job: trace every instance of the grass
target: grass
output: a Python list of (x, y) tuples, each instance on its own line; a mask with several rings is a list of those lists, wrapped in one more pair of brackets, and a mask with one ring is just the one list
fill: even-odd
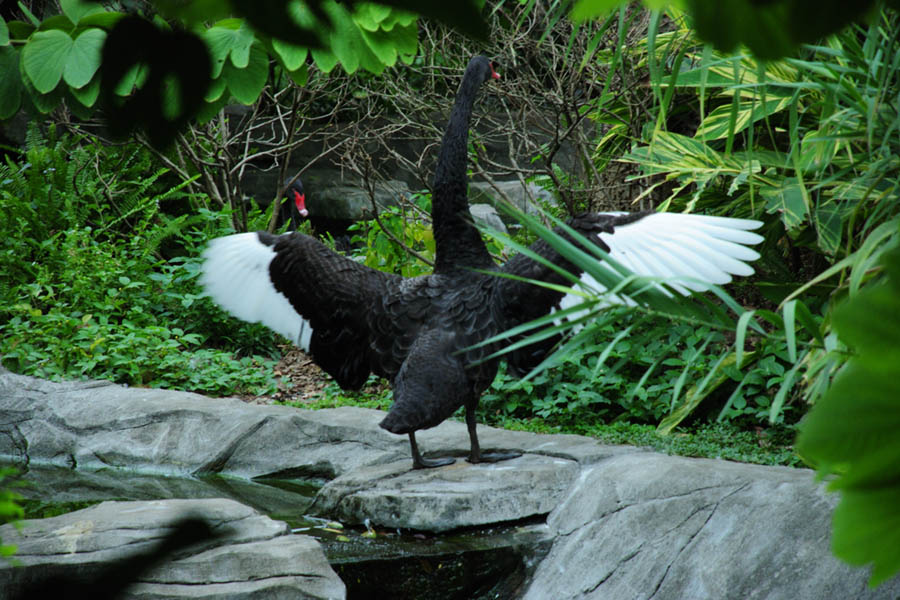
[[(784, 426), (746, 430), (731, 422), (705, 423), (680, 428), (668, 435), (658, 433), (655, 426), (623, 422), (605, 423), (585, 414), (546, 418), (534, 417), (526, 418), (487, 413), (480, 409), (479, 423), (510, 430), (552, 434), (575, 434), (590, 437), (606, 444), (621, 444), (648, 448), (671, 455), (719, 459), (765, 465), (802, 466), (802, 462), (793, 449), (795, 427)], [(391, 403), (391, 392), (386, 380), (371, 376), (363, 390), (356, 392), (343, 391), (333, 381), (309, 402), (287, 402), (282, 404), (310, 410), (354, 406), (388, 411)], [(452, 418), (463, 421), (462, 409)]]
[(670, 434), (664, 435), (658, 433), (655, 426), (620, 422), (608, 424), (596, 423), (555, 424), (535, 419), (506, 419), (490, 425), (512, 430), (540, 433), (563, 433), (583, 435), (607, 444), (622, 444), (648, 448), (671, 455), (719, 459), (765, 465), (802, 466), (802, 462), (793, 450), (794, 430), (787, 427), (753, 431), (742, 430), (730, 423), (708, 423), (689, 428), (681, 428)]

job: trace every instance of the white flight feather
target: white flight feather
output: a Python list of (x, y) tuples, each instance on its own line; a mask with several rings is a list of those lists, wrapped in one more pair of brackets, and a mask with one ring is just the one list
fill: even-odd
[[(761, 222), (755, 220), (676, 213), (654, 213), (627, 225), (617, 226), (613, 234), (603, 233), (598, 234), (610, 249), (610, 256), (637, 275), (666, 280), (667, 287), (683, 295), (708, 290), (711, 285), (722, 285), (730, 282), (733, 276), (749, 276), (755, 271), (748, 263), (759, 258), (759, 254), (746, 246), (760, 243), (764, 238), (750, 231), (761, 226)], [(585, 272), (577, 286), (582, 292), (597, 293), (605, 292), (606, 288)], [(560, 303), (561, 310), (583, 303), (584, 297), (576, 292), (564, 296)], [(609, 303), (634, 304), (631, 300), (611, 294), (606, 298)], [(567, 316), (568, 320), (574, 320), (587, 313), (586, 309)]]
[(275, 255), (274, 250), (260, 241), (256, 233), (240, 233), (212, 240), (203, 254), (200, 282), (206, 293), (221, 307), (234, 316), (249, 322), (259, 322), (289, 339), (303, 349), (308, 352), (312, 331), (311, 326), (293, 307), (285, 296), (276, 289), (270, 277), (269, 266)]

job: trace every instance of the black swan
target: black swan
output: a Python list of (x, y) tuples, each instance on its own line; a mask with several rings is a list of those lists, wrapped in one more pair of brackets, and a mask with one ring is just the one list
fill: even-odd
[[(241, 319), (264, 324), (299, 344), (342, 388), (359, 389), (371, 372), (392, 380), (394, 404), (380, 425), (390, 432), (409, 435), (414, 469), (452, 464), (453, 458), (426, 459), (420, 454), (414, 432), (437, 425), (464, 406), (471, 447), (468, 459), (472, 463), (497, 461), (520, 456), (519, 452), (482, 453), (476, 433), (475, 410), (480, 396), (496, 375), (498, 359), (483, 360), (499, 346), (472, 347), (480, 341), (574, 302), (560, 292), (484, 272), (494, 271), (561, 284), (568, 282), (555, 271), (520, 253), (500, 268), (494, 263), (470, 217), (466, 192), (466, 154), (469, 120), (477, 89), (495, 73), (485, 57), (475, 57), (467, 66), (442, 144), (435, 173), (432, 212), (436, 251), (435, 269), (432, 275), (408, 278), (376, 271), (336, 254), (315, 239), (298, 233), (275, 236), (263, 232), (238, 234), (213, 240), (206, 251), (201, 282), (217, 304)], [(754, 261), (759, 255), (745, 246), (763, 239), (750, 231), (761, 223), (747, 220), (664, 213), (619, 214), (585, 213), (567, 220), (567, 225), (590, 239), (639, 275), (692, 277), (677, 290), (704, 289), (704, 282), (723, 284), (734, 275), (750, 275), (753, 271), (744, 261)], [(530, 250), (576, 274), (580, 271), (540, 240)], [(511, 353), (507, 359), (512, 372), (521, 372), (539, 358), (533, 351)], [(550, 349), (541, 345), (538, 355)]]
[(279, 210), (280, 224), (289, 223), (288, 231), (295, 231), (299, 226), (301, 222), (309, 216), (305, 201), (306, 201), (303, 183), (299, 177), (288, 177), (286, 181), (285, 199), (281, 201)]

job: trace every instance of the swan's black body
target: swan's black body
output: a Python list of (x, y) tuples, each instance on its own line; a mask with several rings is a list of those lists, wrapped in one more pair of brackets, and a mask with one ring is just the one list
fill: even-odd
[[(568, 283), (559, 273), (521, 254), (499, 268), (490, 256), (468, 211), (466, 172), (468, 126), (473, 102), (479, 86), (494, 74), (490, 62), (478, 56), (467, 67), (442, 144), (434, 180), (432, 217), (437, 250), (434, 274), (408, 279), (374, 270), (334, 253), (315, 239), (297, 233), (275, 236), (263, 233), (241, 234), (215, 240), (207, 251), (204, 280), (207, 290), (223, 307), (245, 320), (262, 322), (294, 339), (344, 388), (359, 389), (371, 372), (392, 380), (394, 403), (380, 425), (390, 432), (409, 435), (415, 468), (440, 466), (453, 460), (425, 460), (419, 453), (414, 432), (437, 425), (464, 406), (471, 444), (469, 462), (500, 460), (515, 457), (518, 453), (482, 454), (475, 427), (475, 410), (480, 396), (495, 377), (498, 359), (484, 359), (499, 348), (495, 345), (472, 346), (510, 328), (548, 313), (561, 302), (562, 293), (489, 273), (495, 271), (560, 284)], [(599, 234), (612, 234), (617, 226), (637, 222), (645, 216), (590, 213), (569, 219), (567, 224), (609, 251)], [(550, 349), (544, 344), (509, 354), (507, 359), (512, 372), (527, 371)], [(538, 241), (530, 249), (576, 275), (581, 271), (567, 262), (546, 243)], [(279, 293), (246, 299), (249, 289), (268, 287)], [(249, 283), (259, 273), (258, 285)]]

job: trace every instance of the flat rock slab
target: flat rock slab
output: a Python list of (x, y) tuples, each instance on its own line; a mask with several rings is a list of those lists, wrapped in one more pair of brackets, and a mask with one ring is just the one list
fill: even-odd
[(467, 527), (516, 521), (548, 513), (560, 503), (580, 470), (576, 461), (535, 455), (524, 456), (499, 463), (470, 464), (462, 460), (446, 467), (413, 471), (406, 460), (385, 465), (357, 469), (326, 484), (318, 493), (313, 508), (348, 523), (363, 523), (367, 521), (391, 528), (404, 528), (440, 532)]
[[(255, 406), (236, 399), (213, 399), (192, 393), (144, 388), (129, 388), (103, 381), (54, 382), (13, 374), (0, 368), (0, 458), (19, 463), (36, 462), (76, 468), (100, 469), (110, 467), (164, 474), (191, 475), (220, 472), (249, 478), (264, 476), (333, 478), (362, 467), (411, 460), (407, 437), (390, 434), (378, 426), (384, 412), (353, 407), (311, 411), (282, 406)], [(601, 445), (584, 437), (541, 435), (479, 427), (483, 448), (506, 448), (592, 463), (622, 452), (635, 452), (634, 448)], [(465, 424), (446, 422), (419, 435), (423, 450), (465, 456), (470, 448)]]
[(273, 598), (336, 599), (345, 597), (345, 586), (330, 567), (318, 542), (307, 536), (291, 535), (285, 523), (272, 520), (237, 502), (224, 499), (206, 500), (174, 500), (119, 502), (105, 502), (86, 509), (50, 518), (23, 521), (18, 528), (8, 525), (0, 526), (0, 536), (6, 544), (15, 544), (17, 565), (0, 567), (0, 588), (10, 595), (22, 593), (31, 585), (42, 581), (49, 575), (83, 581), (99, 575), (116, 562), (153, 549), (172, 529), (172, 524), (188, 515), (202, 517), (220, 537), (186, 549), (140, 575), (124, 596), (131, 599), (236, 598)]

